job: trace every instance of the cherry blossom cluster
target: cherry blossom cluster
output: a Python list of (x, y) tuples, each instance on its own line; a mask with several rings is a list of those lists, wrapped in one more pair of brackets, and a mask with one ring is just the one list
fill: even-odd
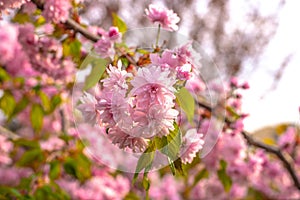
[[(118, 66), (110, 66), (107, 70), (108, 77), (101, 80), (101, 94), (94, 99), (95, 105), (88, 103), (86, 108), (85, 104), (80, 105), (84, 112), (91, 111), (88, 106), (92, 106), (96, 112), (89, 115), (89, 119), (96, 119), (100, 126), (107, 128), (108, 136), (112, 141), (112, 143), (116, 144), (121, 148), (129, 147), (136, 152), (142, 152), (147, 146), (147, 140), (157, 137), (167, 136), (169, 132), (174, 130), (174, 123), (178, 123), (179, 112), (176, 108), (175, 95), (179, 88), (182, 87), (182, 81), (188, 81), (192, 75), (192, 70), (193, 66), (191, 53), (188, 49), (188, 44), (173, 50), (165, 50), (161, 55), (154, 53), (150, 55), (151, 64), (137, 68), (136, 73), (131, 73), (126, 71), (119, 62)], [(198, 152), (201, 145), (195, 148)]]

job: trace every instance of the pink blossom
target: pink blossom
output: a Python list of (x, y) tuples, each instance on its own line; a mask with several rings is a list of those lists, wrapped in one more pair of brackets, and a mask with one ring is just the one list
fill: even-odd
[(0, 47), (0, 63), (5, 65), (5, 64), (13, 58), (14, 58), (16, 45), (17, 46), (20, 46), (18, 42), (18, 29), (11, 25), (8, 24), (4, 25), (0, 25), (0, 30), (1, 28), (0, 35), (0, 42), (1, 40)]
[(133, 152), (142, 152), (146, 149), (147, 145), (147, 144), (146, 140), (140, 137), (134, 137), (130, 135), (127, 134), (118, 128), (116, 127), (112, 128), (110, 128), (108, 132), (108, 136), (111, 140), (113, 144), (115, 144), (119, 146), (119, 148), (124, 149), (127, 147), (133, 150)]
[(133, 134), (138, 137), (150, 138), (156, 135), (160, 137), (165, 136), (163, 135), (168, 135), (170, 130), (174, 130), (174, 126), (173, 124), (179, 113), (177, 110), (170, 108), (164, 106), (159, 104), (156, 104), (151, 106), (147, 112), (135, 112), (133, 118), (136, 123), (133, 130)]
[(235, 133), (239, 133), (244, 129), (244, 125), (242, 117), (241, 119), (239, 119), (234, 123), (232, 127), (234, 132)]
[(162, 71), (159, 67), (153, 66), (145, 68), (139, 68), (137, 74), (131, 82), (133, 89), (131, 90), (131, 94), (136, 97), (135, 101), (138, 106), (144, 109), (148, 107), (149, 105), (154, 103), (159, 104), (170, 107), (174, 106), (173, 100), (175, 99), (175, 95), (172, 93), (176, 90), (173, 86), (175, 82), (175, 79), (168, 76), (169, 72), (168, 70)]
[(231, 187), (229, 194), (231, 200), (232, 199), (241, 199), (245, 198), (245, 197), (247, 194), (247, 187), (239, 184), (234, 183)]
[[(175, 52), (178, 57), (178, 60), (180, 64), (189, 63), (194, 63), (195, 61), (195, 56), (196, 52), (193, 50), (192, 46), (192, 42), (189, 42), (184, 45), (180, 47), (175, 49)], [(199, 65), (198, 67), (200, 67)], [(199, 59), (200, 61), (200, 58)]]
[(58, 184), (64, 189), (71, 195), (72, 199), (87, 200), (91, 199), (100, 200), (116, 200), (123, 199), (130, 190), (130, 185), (129, 180), (119, 175), (114, 178), (114, 177), (107, 173), (102, 173), (97, 175), (96, 175), (89, 179), (83, 184), (78, 183), (73, 180), (66, 180), (62, 179), (58, 181)]
[(223, 159), (230, 163), (242, 160), (246, 157), (245, 150), (246, 146), (245, 142), (240, 134), (233, 135), (224, 133), (220, 139), (221, 144), (221, 148), (220, 153), (222, 153), (222, 157), (225, 158)]
[(184, 164), (189, 163), (191, 163), (196, 155), (197, 152), (202, 149), (204, 142), (203, 138), (203, 134), (199, 134), (196, 129), (189, 129), (186, 133), (182, 140), (182, 145), (180, 151), (181, 159)]
[(233, 182), (241, 184), (246, 182), (247, 180), (247, 178), (251, 172), (249, 170), (246, 163), (245, 162), (240, 160), (241, 161), (234, 162), (227, 165), (227, 170), (226, 168), (227, 173), (231, 178), (233, 181)]
[(115, 67), (111, 65), (110, 65), (108, 69), (107, 70), (109, 77), (106, 78), (100, 81), (103, 82), (104, 89), (111, 91), (119, 92), (123, 90), (127, 90), (128, 88), (128, 86), (125, 80), (133, 75), (129, 73), (127, 73), (127, 71), (121, 69), (121, 66)]
[(100, 56), (105, 58), (106, 57), (113, 57), (113, 56), (115, 52), (113, 47), (113, 43), (107, 38), (105, 37), (103, 37), (97, 41), (94, 45), (94, 48), (95, 52), (99, 54)]
[(241, 87), (244, 89), (249, 89), (250, 87), (249, 83), (248, 82), (244, 82), (246, 83), (243, 83)]
[(156, 176), (160, 176), (156, 173), (150, 173), (149, 176), (150, 176), (151, 184), (150, 190), (149, 192), (151, 199), (160, 200), (170, 199), (175, 200), (180, 200), (182, 199), (180, 195), (180, 193), (182, 189), (183, 188), (181, 183), (175, 179), (175, 177), (171, 175), (166, 175), (162, 178), (161, 179), (158, 177)]
[(55, 23), (64, 22), (68, 19), (69, 15), (69, 11), (71, 8), (71, 4), (70, 0), (46, 0), (44, 6), (43, 14), (47, 20), (48, 21), (52, 21)]
[(95, 105), (97, 102), (97, 101), (94, 96), (89, 93), (85, 92), (83, 96), (80, 99), (81, 103), (78, 107), (78, 108), (82, 113), (85, 120), (87, 122), (94, 124), (98, 121), (97, 119), (97, 115)]
[(177, 78), (180, 80), (189, 80), (191, 76), (191, 71), (192, 67), (191, 64), (185, 64), (179, 67), (177, 67)]
[(36, 4), (35, 4), (31, 2), (28, 2), (24, 4), (23, 7), (22, 11), (25, 13), (29, 14), (29, 15), (33, 14), (36, 10), (37, 8)]
[(101, 122), (110, 127), (112, 127), (116, 124), (114, 120), (113, 112), (111, 108), (112, 108), (112, 99), (113, 93), (111, 92), (106, 92), (104, 91), (100, 96), (98, 101), (95, 107), (98, 113), (99, 113), (99, 117), (101, 121)]
[(145, 12), (149, 20), (153, 23), (157, 22), (164, 28), (171, 31), (175, 31), (178, 30), (178, 26), (176, 25), (180, 20), (180, 19), (177, 14), (172, 11), (174, 10), (169, 10), (163, 7), (158, 5), (150, 4), (148, 9), (145, 9)]
[(164, 69), (169, 69), (171, 71), (176, 69), (179, 64), (178, 56), (172, 51), (168, 50), (166, 50), (162, 53), (161, 57), (160, 55), (156, 53), (150, 54), (150, 59), (152, 64), (155, 65), (160, 66)]
[(286, 132), (281, 135), (278, 140), (278, 143), (279, 147), (285, 150), (290, 153), (292, 152), (296, 141), (296, 131), (294, 127), (289, 127), (286, 131)]
[(46, 141), (42, 141), (40, 144), (42, 149), (48, 151), (53, 151), (61, 149), (65, 144), (66, 143), (62, 140), (56, 137), (52, 137), (50, 138)]
[(0, 164), (9, 164), (11, 163), (11, 159), (9, 155), (10, 151), (12, 151), (13, 147), (13, 145), (5, 136), (1, 135), (0, 136)]
[(185, 87), (191, 92), (196, 94), (200, 94), (199, 93), (204, 91), (206, 87), (204, 82), (199, 78), (194, 75), (192, 75), (190, 79), (187, 80)]
[(9, 13), (9, 9), (14, 9), (19, 8), (24, 4), (27, 2), (31, 1), (29, 0), (0, 0), (0, 20), (1, 18), (1, 13)]
[(13, 186), (18, 186), (22, 178), (24, 178), (28, 177), (33, 173), (31, 169), (27, 168), (17, 168), (13, 166), (7, 167), (0, 166), (0, 185)]
[(118, 28), (116, 27), (110, 27), (109, 31), (108, 32), (108, 36), (110, 39), (110, 40), (118, 42), (120, 42), (121, 36), (122, 38), (122, 33), (120, 33)]
[(227, 194), (224, 190), (224, 188), (223, 186), (216, 175), (217, 174), (211, 174), (209, 178), (205, 179), (202, 179), (192, 190), (190, 195), (190, 199), (214, 199), (223, 200), (228, 199), (228, 195)]
[(236, 87), (237, 89), (239, 82), (238, 84), (238, 80), (237, 77), (233, 77), (230, 79), (230, 83), (231, 87)]

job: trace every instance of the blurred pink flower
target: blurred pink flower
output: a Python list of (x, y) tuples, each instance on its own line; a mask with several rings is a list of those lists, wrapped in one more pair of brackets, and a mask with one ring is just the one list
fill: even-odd
[(197, 152), (202, 149), (204, 142), (203, 138), (203, 134), (197, 133), (197, 130), (195, 129), (189, 129), (186, 133), (182, 139), (182, 145), (180, 151), (180, 155), (181, 159), (184, 164), (189, 163), (191, 163), (196, 155)]
[(11, 186), (18, 186), (22, 178), (27, 178), (33, 173), (31, 169), (29, 168), (21, 168), (12, 166), (8, 167), (6, 167), (0, 166), (0, 185)]
[(18, 30), (15, 26), (8, 24), (4, 24), (6, 25), (0, 25), (0, 42), (1, 40), (0, 47), (0, 63), (5, 65), (6, 63), (14, 57), (15, 50), (15, 46), (19, 46), (18, 39)]
[(135, 102), (138, 107), (145, 109), (152, 104), (161, 104), (168, 107), (172, 107), (174, 104), (173, 100), (175, 99), (175, 95), (172, 93), (176, 90), (173, 86), (175, 83), (175, 79), (170, 77), (169, 76), (169, 70), (162, 71), (160, 67), (150, 66), (146, 68), (139, 68), (137, 74), (131, 82), (133, 88), (131, 91), (131, 95), (136, 96)]
[(174, 126), (173, 124), (179, 113), (177, 110), (170, 108), (164, 106), (159, 104), (155, 104), (155, 105), (150, 106), (149, 110), (145, 112), (138, 112), (134, 113), (133, 118), (134, 122), (135, 120), (135, 125), (133, 129), (133, 135), (137, 137), (150, 138), (157, 135), (157, 136), (161, 137), (165, 135), (168, 135), (170, 130), (174, 130)]
[(202, 92), (206, 89), (206, 85), (205, 84), (201, 79), (197, 77), (193, 74), (190, 79), (187, 80), (185, 87), (192, 93), (196, 94), (196, 95), (200, 93), (201, 92)]
[(183, 186), (179, 181), (178, 182), (174, 176), (168, 174), (164, 176), (160, 179), (158, 176), (160, 175), (158, 174), (153, 172), (149, 174), (149, 176), (151, 181), (151, 185), (149, 193), (151, 199), (160, 200), (170, 199), (171, 200), (180, 200), (182, 199), (180, 195), (180, 193), (183, 187)]
[(177, 24), (180, 20), (180, 19), (177, 14), (172, 11), (174, 10), (169, 10), (163, 7), (158, 5), (150, 4), (148, 9), (145, 9), (145, 12), (149, 20), (153, 23), (158, 22), (164, 28), (171, 31), (175, 31), (179, 29), (178, 28)]
[(128, 86), (125, 80), (133, 75), (129, 73), (127, 73), (127, 71), (121, 69), (121, 66), (115, 67), (111, 65), (106, 70), (109, 76), (106, 78), (102, 80), (104, 88), (109, 91), (121, 92), (123, 90), (127, 90), (128, 88)]
[(235, 162), (237, 162), (244, 159), (246, 157), (246, 153), (245, 152), (246, 146), (245, 142), (240, 134), (236, 134), (234, 135), (226, 133), (223, 133), (221, 138), (220, 136), (220, 139), (221, 147), (220, 151), (224, 160), (230, 163)]
[(101, 120), (101, 122), (110, 127), (113, 127), (116, 123), (114, 119), (114, 113), (118, 110), (116, 109), (112, 110), (112, 102), (114, 98), (112, 97), (114, 96), (113, 92), (105, 91), (104, 90), (98, 98), (98, 101), (96, 105), (96, 109), (99, 114), (99, 116)]
[(62, 179), (57, 181), (59, 186), (64, 189), (71, 195), (72, 199), (87, 200), (93, 199), (94, 200), (118, 200), (123, 199), (130, 190), (130, 184), (128, 179), (119, 175), (114, 178), (113, 176), (106, 172), (106, 173), (97, 174), (89, 179), (83, 184), (78, 183), (73, 180), (66, 180)]
[(9, 155), (10, 151), (13, 149), (13, 145), (5, 136), (1, 135), (0, 136), (0, 164), (10, 164), (12, 160), (11, 159)]
[(155, 65), (163, 67), (161, 68), (163, 69), (167, 69), (171, 71), (176, 69), (176, 68), (179, 64), (178, 56), (172, 51), (168, 50), (165, 50), (161, 55), (154, 53), (150, 54), (150, 59), (152, 64)]
[(57, 137), (50, 137), (49, 139), (45, 141), (41, 141), (40, 144), (42, 149), (48, 151), (53, 151), (61, 149), (65, 144), (65, 142), (61, 139)]
[(146, 149), (147, 145), (147, 143), (145, 139), (140, 137), (134, 137), (130, 135), (127, 134), (118, 128), (116, 127), (112, 128), (110, 128), (108, 132), (108, 138), (110, 138), (113, 144), (115, 144), (119, 146), (119, 148), (124, 149), (127, 147), (133, 150), (133, 152), (142, 152)]
[(69, 10), (72, 8), (70, 0), (46, 0), (44, 6), (43, 15), (44, 15), (47, 21), (52, 21), (55, 23), (64, 22), (68, 19), (69, 15)]
[(192, 67), (191, 64), (187, 64), (189, 63), (185, 64), (181, 66), (176, 68), (177, 72), (177, 78), (180, 80), (189, 80), (191, 76), (191, 71)]
[(289, 127), (286, 131), (286, 132), (281, 135), (278, 140), (278, 143), (279, 147), (285, 150), (289, 153), (291, 153), (293, 150), (296, 140), (296, 131), (294, 127)]
[(110, 27), (108, 32), (108, 36), (110, 39), (111, 40), (116, 42), (120, 42), (122, 35), (122, 33), (120, 33), (118, 28), (116, 27)]
[(113, 56), (115, 52), (114, 50), (112, 41), (110, 41), (110, 39), (103, 36), (102, 38), (97, 41), (94, 45), (94, 48), (95, 52), (99, 54), (100, 56), (105, 58), (106, 57), (113, 57)]
[(94, 124), (98, 121), (97, 119), (97, 115), (95, 106), (97, 102), (97, 101), (94, 96), (89, 93), (85, 92), (83, 96), (80, 99), (81, 103), (78, 107), (78, 108), (82, 113), (83, 117), (85, 121), (85, 122), (89, 123)]

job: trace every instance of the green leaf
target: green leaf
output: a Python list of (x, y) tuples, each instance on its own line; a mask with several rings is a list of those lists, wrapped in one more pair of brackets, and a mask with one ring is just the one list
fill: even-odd
[(51, 108), (51, 102), (49, 98), (43, 91), (39, 91), (39, 95), (41, 100), (41, 104), (43, 108), (46, 113), (50, 112)]
[[(108, 62), (106, 59), (101, 58), (97, 57), (99, 58), (94, 57), (94, 59), (90, 61), (91, 62), (87, 64), (91, 64), (92, 69), (90, 73), (86, 78), (85, 83), (83, 90), (87, 90), (94, 86), (99, 81), (106, 69)], [(82, 64), (86, 64), (88, 63), (84, 63)]]
[(23, 154), (19, 160), (18, 159), (17, 165), (20, 166), (30, 166), (34, 163), (32, 162), (41, 162), (43, 159), (44, 158), (43, 153), (40, 149), (32, 149), (34, 150), (29, 150), (24, 153)]
[(148, 177), (146, 176), (147, 177), (144, 176), (142, 184), (144, 189), (146, 190), (144, 191), (148, 191), (150, 188), (150, 181)]
[(251, 187), (249, 187), (248, 190), (247, 195), (245, 199), (246, 200), (263, 200), (268, 199), (264, 194)]
[(61, 172), (60, 163), (59, 161), (54, 161), (50, 163), (50, 170), (49, 175), (52, 180), (57, 179), (59, 176)]
[(38, 141), (34, 140), (28, 140), (24, 138), (21, 138), (14, 141), (15, 146), (16, 145), (32, 149), (40, 149), (40, 146)]
[(136, 194), (132, 192), (129, 192), (124, 198), (124, 200), (140, 200), (141, 198)]
[(23, 97), (16, 105), (14, 109), (13, 114), (14, 115), (18, 114), (20, 112), (25, 109), (29, 102), (29, 100), (25, 97)]
[(82, 182), (91, 177), (91, 163), (87, 157), (83, 154), (82, 153), (72, 158), (68, 158), (64, 164), (64, 168), (66, 172), (76, 178)]
[(53, 185), (55, 184), (48, 184), (38, 188), (37, 189), (34, 194), (35, 199), (56, 200), (60, 200), (71, 199), (59, 188), (57, 188)]
[(194, 180), (193, 187), (197, 185), (197, 184), (201, 179), (206, 178), (209, 176), (209, 173), (205, 168), (203, 169), (195, 176)]
[(61, 104), (62, 100), (59, 94), (54, 95), (51, 99), (51, 111), (50, 112), (54, 111), (55, 110), (57, 106)]
[(236, 119), (240, 118), (240, 115), (235, 111), (233, 107), (229, 106), (227, 106), (226, 109), (226, 111), (230, 114)]
[(127, 27), (125, 22), (115, 13), (112, 13), (113, 22), (113, 26), (116, 26), (119, 30), (121, 33), (125, 33), (127, 31)]
[(185, 113), (187, 117), (189, 122), (192, 123), (193, 121), (194, 116), (195, 102), (193, 97), (188, 90), (184, 87), (183, 87), (177, 92), (179, 93), (175, 93), (177, 100), (180, 106), (183, 110)]
[(0, 82), (9, 80), (10, 78), (10, 77), (6, 71), (0, 66)]
[(5, 114), (9, 117), (11, 116), (15, 108), (16, 104), (16, 102), (13, 95), (12, 94), (8, 92), (4, 92), (4, 93), (0, 100), (0, 109), (2, 109)]
[(6, 200), (13, 199), (20, 199), (22, 200), (26, 198), (23, 198), (22, 194), (16, 189), (11, 187), (5, 186), (0, 186), (0, 199)]
[(43, 125), (43, 119), (44, 115), (43, 108), (42, 109), (41, 105), (37, 104), (33, 104), (32, 107), (30, 114), (30, 116), (31, 124), (34, 130), (36, 131), (40, 131)]
[(151, 152), (147, 152), (142, 154), (139, 159), (137, 164), (135, 172), (138, 173), (139, 173), (148, 166), (151, 165), (154, 157), (155, 152), (153, 151)]
[(79, 58), (81, 54), (81, 46), (82, 46), (80, 41), (76, 39), (74, 40), (68, 39), (64, 41), (62, 45), (63, 47), (63, 54), (65, 57), (69, 56), (73, 56), (75, 58)]
[(153, 159), (154, 159), (155, 151), (155, 143), (153, 142), (151, 142), (148, 147), (145, 151), (140, 157), (137, 164), (134, 177), (133, 180), (133, 184), (134, 184), (137, 178), (139, 173), (144, 169), (146, 174), (151, 168)]
[(160, 146), (161, 145), (164, 145), (162, 149), (160, 149), (161, 152), (169, 157), (172, 161), (172, 162), (177, 159), (178, 153), (180, 149), (181, 143), (181, 139), (182, 135), (178, 125), (175, 122), (174, 124), (174, 130), (170, 132), (167, 136), (162, 137)]
[(24, 24), (30, 22), (30, 18), (28, 14), (21, 12), (17, 12), (19, 13), (15, 14), (14, 19), (13, 17), (12, 22), (18, 23), (20, 24)]
[(230, 176), (227, 175), (226, 171), (227, 163), (223, 160), (221, 160), (220, 163), (221, 168), (217, 171), (218, 177), (221, 182), (223, 186), (225, 191), (228, 192), (229, 192), (232, 185), (232, 181), (230, 177)]
[(177, 159), (181, 144), (181, 132), (177, 124), (175, 122), (174, 124), (174, 130), (172, 131), (170, 131), (169, 135), (165, 136), (161, 137), (163, 138), (157, 138), (159, 137), (154, 138), (154, 141), (157, 149), (159, 149), (161, 153), (165, 154), (168, 158), (169, 166), (174, 176), (176, 172), (176, 168), (173, 162)]

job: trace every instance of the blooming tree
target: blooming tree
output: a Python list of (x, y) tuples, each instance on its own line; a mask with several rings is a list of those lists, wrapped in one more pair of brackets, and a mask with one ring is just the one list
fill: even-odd
[(206, 58), (193, 41), (177, 42), (175, 47), (173, 42), (180, 18), (174, 11), (154, 4), (145, 9), (145, 15), (157, 28), (145, 29), (141, 33), (145, 42), (150, 36), (148, 46), (142, 46), (137, 39), (135, 46), (129, 43), (134, 39), (123, 20), (113, 12), (113, 25), (107, 30), (81, 23), (78, 11), (82, 6), (82, 0), (15, 0), (13, 1), (0, 1), (0, 12), (4, 15), (0, 25), (0, 107), (1, 111), (0, 144), (0, 197), (4, 199), (195, 199), (241, 199), (300, 198), (298, 173), (300, 165), (298, 141), (299, 131), (297, 126), (290, 126), (281, 131), (278, 139), (268, 143), (258, 141), (243, 129), (243, 120), (248, 116), (242, 112), (242, 96), (240, 92), (249, 88), (248, 83), (239, 81), (234, 76), (228, 83), (212, 78), (207, 78), (204, 71)]

